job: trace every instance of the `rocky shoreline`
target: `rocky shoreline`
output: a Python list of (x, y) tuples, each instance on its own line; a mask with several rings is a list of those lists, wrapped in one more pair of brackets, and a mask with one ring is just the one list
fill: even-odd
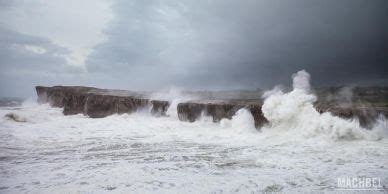
[[(131, 113), (145, 109), (149, 110), (153, 116), (165, 116), (171, 102), (166, 100), (152, 99), (148, 93), (139, 93), (122, 90), (114, 90), (100, 89), (91, 87), (73, 86), (56, 86), (50, 87), (36, 86), (36, 90), (39, 103), (48, 103), (54, 107), (62, 107), (64, 115), (84, 114), (92, 118), (100, 118), (115, 114)], [(254, 118), (256, 128), (268, 123), (261, 110), (262, 102), (258, 98), (256, 102), (253, 100), (224, 100), (204, 99), (202, 100), (195, 100), (178, 103), (177, 108), (177, 113), (179, 120), (184, 121), (193, 122), (199, 119), (203, 114), (212, 117), (214, 122), (218, 122), (224, 118), (231, 119), (234, 114), (241, 108), (245, 108), (251, 112)], [(372, 105), (359, 107), (349, 106), (344, 107), (331, 102), (321, 100), (314, 105), (319, 112), (330, 112), (334, 115), (344, 118), (358, 118), (362, 126), (370, 127), (380, 114), (388, 116), (388, 109), (386, 106), (380, 107), (376, 107)]]

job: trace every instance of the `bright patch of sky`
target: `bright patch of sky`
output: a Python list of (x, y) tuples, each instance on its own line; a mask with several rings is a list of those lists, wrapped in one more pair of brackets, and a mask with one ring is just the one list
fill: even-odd
[[(85, 66), (85, 60), (92, 51), (93, 47), (107, 39), (103, 32), (109, 22), (114, 16), (111, 9), (112, 2), (108, 0), (73, 0), (59, 1), (41, 0), (29, 1), (15, 0), (17, 1), (4, 2), (0, 3), (7, 5), (0, 10), (0, 23), (10, 29), (20, 33), (45, 38), (51, 41), (56, 45), (67, 48), (70, 52), (68, 55), (64, 56), (69, 65), (81, 66)], [(39, 48), (33, 45), (24, 45), (23, 48), (37, 54), (45, 52), (44, 48)]]

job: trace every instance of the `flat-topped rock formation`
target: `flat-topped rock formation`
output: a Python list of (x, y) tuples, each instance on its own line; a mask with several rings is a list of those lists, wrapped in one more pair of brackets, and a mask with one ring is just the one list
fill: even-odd
[(49, 87), (37, 86), (36, 89), (39, 103), (48, 103), (54, 107), (63, 107), (63, 113), (66, 115), (80, 114), (81, 113), (89, 116), (93, 118), (102, 118), (114, 114), (131, 113), (146, 108), (151, 108), (151, 112), (156, 115), (164, 115), (169, 105), (168, 101), (151, 100), (146, 98), (145, 94), (130, 92), (131, 91), (109, 90), (87, 87), (73, 86), (75, 87), (65, 86), (59, 86)]
[[(150, 111), (152, 115), (159, 116), (166, 116), (167, 111), (171, 103), (166, 100), (152, 99), (150, 93), (144, 92), (134, 92), (122, 90), (114, 90), (100, 89), (91, 87), (73, 86), (55, 86), (51, 87), (37, 86), (36, 89), (39, 103), (48, 103), (54, 107), (62, 107), (64, 115), (83, 114), (93, 118), (100, 118), (115, 114), (132, 113), (141, 110), (145, 110)], [(231, 119), (234, 114), (241, 108), (245, 108), (251, 112), (254, 118), (256, 128), (268, 123), (261, 110), (262, 102), (260, 90), (246, 92), (242, 91), (238, 94), (230, 92), (228, 97), (228, 92), (187, 92), (192, 95), (201, 96), (202, 100), (193, 100), (179, 103), (177, 106), (177, 113), (179, 120), (193, 122), (201, 118), (202, 114), (212, 117), (214, 122), (218, 122), (224, 118)], [(319, 112), (330, 112), (335, 115), (345, 118), (351, 118), (356, 117), (360, 119), (360, 124), (367, 127), (371, 125), (380, 113), (388, 117), (388, 106), (383, 103), (386, 99), (384, 95), (388, 94), (388, 89), (381, 90), (374, 88), (369, 93), (361, 89), (358, 89), (357, 103), (346, 103), (333, 100), (330, 96), (334, 96), (337, 90), (331, 89), (332, 90), (325, 89), (317, 90), (318, 98), (318, 102), (314, 105)], [(378, 99), (378, 103), (369, 102), (369, 104), (360, 103), (363, 96), (374, 100)], [(239, 100), (238, 96), (243, 96)]]

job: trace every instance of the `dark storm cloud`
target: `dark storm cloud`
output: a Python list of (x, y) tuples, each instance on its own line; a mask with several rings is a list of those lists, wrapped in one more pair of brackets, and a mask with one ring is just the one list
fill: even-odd
[(376, 84), (387, 83), (388, 68), (387, 47), (387, 21), (388, 5), (386, 0), (342, 0), (314, 1), (308, 0), (286, 1), (275, 0), (267, 1), (252, 0), (238, 1), (231, 0), (209, 1), (185, 1), (117, 1), (113, 9), (117, 17), (106, 31), (110, 39), (97, 47), (87, 62), (89, 71), (95, 73), (104, 72), (102, 76), (117, 77), (111, 81), (122, 81), (130, 88), (157, 88), (164, 85), (175, 85), (193, 88), (231, 88), (242, 87), (246, 88), (263, 87), (288, 81), (291, 74), (301, 69), (305, 69), (311, 73), (317, 85), (363, 83)]
[[(72, 49), (59, 46), (46, 37), (40, 37), (23, 34), (10, 30), (9, 26), (0, 24), (0, 92), (1, 96), (25, 95), (26, 91), (33, 91), (33, 86), (38, 84), (49, 85), (87, 85), (101, 87), (140, 90), (154, 90), (177, 86), (189, 89), (221, 89), (271, 87), (276, 84), (288, 84), (292, 73), (304, 69), (311, 73), (313, 84), (319, 85), (368, 84), (388, 84), (388, 0), (295, 0), (291, 1), (275, 0), (216, 0), (210, 1), (174, 0), (132, 0), (114, 0), (112, 10), (115, 16), (104, 30), (107, 40), (96, 46), (86, 60), (85, 65), (73, 66), (68, 61), (71, 52), (76, 52), (77, 45)], [(19, 9), (18, 1), (0, 1), (0, 9), (4, 16), (12, 18), (5, 10)], [(82, 40), (83, 36), (79, 35), (71, 28), (68, 39), (62, 37), (62, 45), (67, 45), (66, 40)], [(46, 20), (50, 26), (60, 25), (54, 20)], [(75, 22), (74, 29), (84, 27)], [(41, 12), (48, 18), (53, 13)], [(14, 21), (29, 22), (28, 16), (26, 20), (9, 20)], [(28, 14), (21, 11), (16, 13)]]
[(46, 85), (59, 84), (63, 81), (70, 75), (70, 77), (80, 71), (78, 68), (68, 66), (64, 57), (62, 57), (70, 52), (66, 49), (58, 46), (43, 38), (36, 37), (22, 34), (9, 30), (0, 27), (0, 86), (1, 96), (25, 96), (32, 93), (35, 85), (46, 84)]

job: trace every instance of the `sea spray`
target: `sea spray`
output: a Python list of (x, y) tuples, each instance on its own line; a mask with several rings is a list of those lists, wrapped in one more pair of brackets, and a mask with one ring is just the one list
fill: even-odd
[(200, 118), (197, 120), (200, 122), (213, 122), (213, 118), (212, 116), (205, 113), (205, 111), (202, 111), (201, 114)]
[(180, 98), (176, 98), (178, 99), (174, 99), (170, 101), (170, 105), (166, 112), (166, 116), (167, 115), (174, 118), (178, 119), (178, 112), (177, 108), (179, 103), (184, 102), (184, 100)]
[(151, 99), (162, 100), (170, 101), (169, 102), (170, 104), (166, 112), (166, 115), (170, 117), (178, 119), (178, 113), (177, 108), (179, 103), (185, 102), (191, 100), (197, 99), (197, 97), (196, 96), (184, 94), (180, 88), (174, 87), (172, 87), (168, 89), (168, 90), (155, 93), (151, 95)]
[(248, 132), (257, 132), (257, 131), (254, 124), (254, 119), (252, 115), (248, 109), (243, 108), (239, 110), (238, 110), (232, 118), (231, 120), (227, 119), (223, 119), (220, 121), (220, 125), (225, 128), (231, 128), (237, 132), (241, 133)]
[(290, 131), (309, 136), (325, 135), (335, 140), (344, 139), (371, 139), (375, 140), (381, 137), (373, 130), (367, 130), (361, 127), (357, 120), (347, 120), (334, 116), (329, 113), (325, 113), (321, 114), (314, 108), (313, 103), (316, 102), (317, 98), (314, 94), (310, 93), (310, 76), (306, 71), (302, 70), (293, 75), (293, 89), (291, 92), (285, 93), (276, 88), (270, 92), (265, 93), (265, 100), (262, 109), (264, 116), (268, 119), (270, 126), (262, 128), (265, 130), (281, 130)]

